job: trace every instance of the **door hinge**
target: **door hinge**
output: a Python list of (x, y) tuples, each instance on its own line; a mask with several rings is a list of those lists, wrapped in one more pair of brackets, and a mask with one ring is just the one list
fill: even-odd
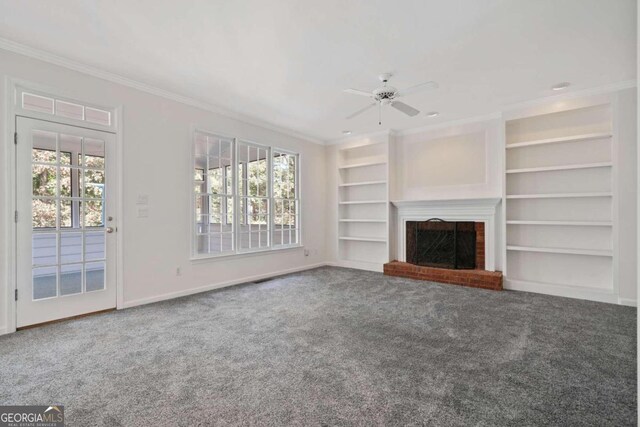
[(14, 214), (14, 222), (17, 223), (18, 221), (18, 211), (16, 210)]
[(14, 144), (17, 145), (18, 141), (18, 136), (17, 132), (14, 132)]
[(15, 301), (18, 301), (18, 289), (15, 289)]

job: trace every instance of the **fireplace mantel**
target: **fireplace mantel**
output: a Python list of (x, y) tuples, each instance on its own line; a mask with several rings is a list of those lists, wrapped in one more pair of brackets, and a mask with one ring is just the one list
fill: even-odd
[(446, 221), (466, 221), (483, 222), (485, 226), (485, 269), (489, 271), (495, 271), (496, 249), (496, 213), (497, 207), (501, 200), (500, 198), (476, 198), (472, 199), (408, 200), (392, 201), (397, 227), (396, 231), (392, 237), (394, 238), (398, 261), (406, 262), (406, 221), (423, 221), (433, 218), (439, 218)]

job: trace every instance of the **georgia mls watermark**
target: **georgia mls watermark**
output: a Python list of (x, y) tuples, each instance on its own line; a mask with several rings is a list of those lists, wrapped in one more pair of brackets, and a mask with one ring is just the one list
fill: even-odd
[(43, 406), (28, 405), (24, 406), (0, 406), (0, 427), (64, 427), (64, 406), (60, 405), (53, 406)]

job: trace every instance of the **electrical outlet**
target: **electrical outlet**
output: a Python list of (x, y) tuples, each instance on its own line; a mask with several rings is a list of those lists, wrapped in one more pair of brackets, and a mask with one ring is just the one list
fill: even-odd
[(177, 267), (176, 270), (176, 276), (181, 276), (181, 267)]
[(310, 252), (308, 249), (305, 249), (304, 252), (304, 256), (307, 257), (309, 256)]

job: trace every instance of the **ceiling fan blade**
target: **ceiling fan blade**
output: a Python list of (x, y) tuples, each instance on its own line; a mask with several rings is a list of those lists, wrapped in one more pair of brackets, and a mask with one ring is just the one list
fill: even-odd
[(369, 97), (372, 97), (372, 94), (373, 93), (360, 90), (350, 88), (344, 90), (345, 93), (349, 93), (351, 94)]
[(412, 117), (418, 115), (420, 111), (402, 102), (396, 101), (392, 101), (390, 104), (392, 107)]
[(432, 81), (428, 81), (417, 85), (412, 86), (402, 91), (400, 91), (399, 96), (404, 96), (404, 95), (416, 93), (427, 90), (434, 89), (438, 88), (439, 86), (436, 82)]
[(375, 102), (357, 111), (346, 117), (346, 119), (351, 119), (361, 114), (377, 105), (377, 103)]

